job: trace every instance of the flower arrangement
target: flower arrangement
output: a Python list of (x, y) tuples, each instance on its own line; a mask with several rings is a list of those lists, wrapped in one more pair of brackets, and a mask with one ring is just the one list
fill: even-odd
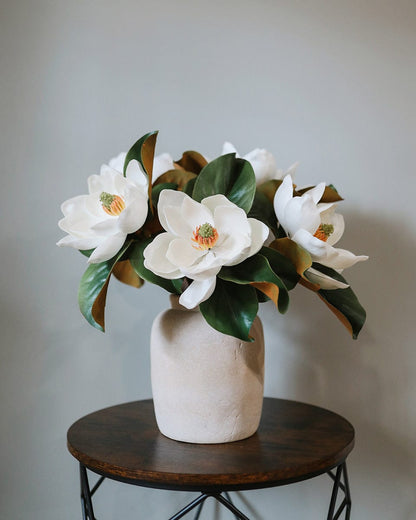
[(101, 167), (100, 175), (91, 175), (88, 180), (89, 194), (71, 198), (62, 204), (63, 219), (59, 220), (59, 227), (68, 234), (58, 242), (58, 246), (71, 246), (88, 257), (88, 267), (80, 282), (78, 297), (81, 312), (91, 325), (104, 331), (104, 313), (108, 284), (112, 275), (122, 282), (138, 288), (147, 280), (178, 296), (180, 304), (190, 309), (198, 306), (205, 319), (214, 329), (250, 342), (249, 332), (260, 303), (271, 299), (279, 312), (285, 313), (288, 308), (290, 291), (299, 284), (315, 292), (356, 338), (365, 321), (365, 312), (351, 288), (341, 274), (344, 269), (368, 258), (334, 247), (344, 232), (344, 218), (336, 211), (337, 203), (343, 200), (334, 187), (323, 183), (299, 190), (293, 183), (294, 165), (286, 172), (277, 169), (273, 156), (265, 150), (257, 149), (241, 158), (231, 143), (225, 143), (222, 155), (211, 161), (196, 151), (186, 151), (176, 162), (167, 154), (155, 156), (157, 132), (151, 132), (139, 139), (128, 152), (120, 155)]

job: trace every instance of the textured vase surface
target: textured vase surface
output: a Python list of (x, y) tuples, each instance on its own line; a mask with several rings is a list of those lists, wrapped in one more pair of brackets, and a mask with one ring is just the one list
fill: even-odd
[(260, 421), (263, 398), (264, 376), (264, 341), (262, 324), (257, 316), (249, 334), (254, 338), (254, 342), (246, 342), (219, 332), (208, 325), (198, 309), (189, 311), (178, 305), (178, 297), (171, 297), (172, 307), (158, 315), (154, 321), (151, 336), (151, 369), (152, 389), (156, 419), (159, 429), (165, 436), (180, 441), (196, 443), (222, 443), (240, 440), (248, 437), (255, 433)]

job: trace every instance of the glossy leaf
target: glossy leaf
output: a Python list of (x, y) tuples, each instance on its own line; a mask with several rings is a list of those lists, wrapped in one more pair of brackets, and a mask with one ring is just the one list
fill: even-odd
[(275, 303), (281, 313), (285, 313), (288, 307), (289, 301), (288, 291), (285, 285), (278, 275), (273, 271), (267, 258), (260, 254), (256, 254), (236, 266), (228, 267), (223, 267), (218, 275), (219, 278), (239, 284), (250, 284), (263, 293)]
[(163, 183), (174, 184), (178, 187), (181, 191), (187, 183), (192, 179), (196, 178), (195, 173), (179, 169), (173, 169), (175, 170), (170, 170), (166, 172), (159, 177), (158, 177), (153, 186), (153, 190), (159, 185)]
[(292, 263), (300, 277), (300, 283), (309, 289), (315, 291), (319, 290), (319, 285), (310, 282), (304, 273), (312, 264), (312, 260), (309, 252), (290, 239), (286, 237), (275, 240), (269, 246), (269, 247), (285, 256)]
[(253, 203), (256, 190), (256, 184), (254, 172), (250, 163), (244, 159), (236, 158), (234, 154), (226, 154), (212, 161), (205, 166), (196, 179), (192, 196), (197, 202), (201, 202), (205, 197), (218, 194), (223, 194), (232, 202), (243, 209), (248, 213)]
[(272, 248), (273, 242), (269, 247), (264, 246), (260, 249), (259, 253), (265, 257), (266, 257), (273, 271), (283, 282), (288, 290), (291, 290), (295, 287), (299, 280), (299, 274), (297, 273), (295, 265), (284, 255), (279, 252), (279, 251)]
[[(141, 165), (148, 176), (148, 195), (149, 201), (151, 201), (152, 185), (152, 177), (154, 156), (157, 136), (159, 132), (155, 131), (147, 134), (140, 138), (130, 149), (127, 153), (124, 165), (123, 172), (125, 177), (128, 163), (135, 158)], [(152, 203), (150, 203), (151, 208), (152, 210)]]
[(266, 196), (269, 201), (273, 204), (275, 194), (282, 182), (282, 180), (280, 180), (272, 179), (258, 186), (257, 188), (262, 194)]
[(258, 308), (258, 303), (255, 289), (249, 285), (240, 285), (217, 278), (215, 291), (209, 299), (201, 303), (199, 307), (201, 312), (208, 323), (215, 329), (225, 334), (230, 335), (245, 341), (253, 341), (249, 334), (253, 322), (257, 314)]
[[(358, 335), (366, 320), (366, 311), (361, 305), (358, 299), (350, 287), (345, 289), (326, 290), (320, 289), (318, 295), (349, 331), (354, 339), (357, 339)], [(348, 283), (338, 272), (330, 268), (317, 263), (313, 263), (312, 267), (317, 270), (335, 279), (344, 283)]]
[(252, 206), (247, 216), (261, 221), (265, 224), (273, 231), (275, 236), (278, 232), (277, 225), (277, 221), (273, 206), (270, 202), (268, 198), (261, 192), (257, 190), (254, 198)]
[(104, 317), (107, 291), (111, 273), (116, 262), (121, 259), (130, 245), (130, 242), (126, 244), (115, 257), (107, 261), (96, 264), (90, 264), (81, 279), (78, 292), (78, 301), (81, 312), (89, 323), (99, 330), (104, 331)]
[(202, 169), (207, 165), (208, 161), (199, 153), (195, 151), (185, 151), (183, 154), (181, 159), (176, 162), (179, 166), (188, 172), (192, 172), (195, 174), (199, 174)]
[(143, 252), (152, 239), (147, 239), (139, 242), (135, 242), (131, 249), (130, 258), (131, 263), (138, 276), (145, 280), (161, 287), (173, 294), (179, 294), (177, 287), (173, 280), (165, 279), (155, 274), (144, 266), (144, 261)]
[(194, 178), (189, 180), (184, 186), (182, 191), (189, 196), (192, 197), (193, 192), (196, 179), (196, 177)]
[(119, 261), (113, 266), (112, 274), (121, 282), (136, 288), (140, 288), (143, 284), (144, 280), (140, 278), (136, 272), (133, 268), (129, 259)]

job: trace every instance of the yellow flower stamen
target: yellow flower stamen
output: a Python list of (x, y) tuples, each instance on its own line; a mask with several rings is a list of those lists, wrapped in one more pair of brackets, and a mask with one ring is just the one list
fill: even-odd
[(192, 246), (200, 250), (208, 250), (212, 248), (215, 244), (218, 238), (218, 234), (217, 230), (208, 223), (198, 226), (194, 232), (192, 240), (196, 244)]
[(327, 241), (329, 237), (334, 231), (334, 226), (331, 224), (321, 224), (318, 228), (314, 235), (314, 237), (315, 237), (325, 242)]
[(112, 216), (116, 216), (120, 215), (125, 208), (125, 203), (122, 197), (105, 192), (102, 192), (100, 196), (100, 200), (103, 208), (106, 213)]

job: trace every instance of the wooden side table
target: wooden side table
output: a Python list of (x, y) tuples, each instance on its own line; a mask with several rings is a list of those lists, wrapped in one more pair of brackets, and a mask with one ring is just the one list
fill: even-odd
[[(203, 445), (178, 442), (165, 437), (159, 431), (156, 424), (151, 399), (118, 405), (95, 412), (80, 419), (70, 427), (67, 438), (69, 452), (80, 462), (81, 500), (84, 520), (95, 520), (92, 497), (105, 478), (135, 485), (162, 489), (200, 492), (199, 496), (169, 519), (177, 520), (195, 508), (195, 519), (199, 518), (204, 501), (210, 496), (234, 513), (236, 519), (249, 520), (232, 502), (229, 491), (256, 489), (290, 484), (326, 473), (334, 480), (327, 519), (336, 520), (345, 512), (345, 519), (350, 519), (351, 501), (345, 459), (354, 447), (354, 429), (346, 419), (332, 412), (315, 406), (288, 400), (265, 398), (261, 423), (257, 433), (248, 439), (224, 444)], [(101, 476), (96, 485), (91, 489), (89, 485), (87, 469)]]

